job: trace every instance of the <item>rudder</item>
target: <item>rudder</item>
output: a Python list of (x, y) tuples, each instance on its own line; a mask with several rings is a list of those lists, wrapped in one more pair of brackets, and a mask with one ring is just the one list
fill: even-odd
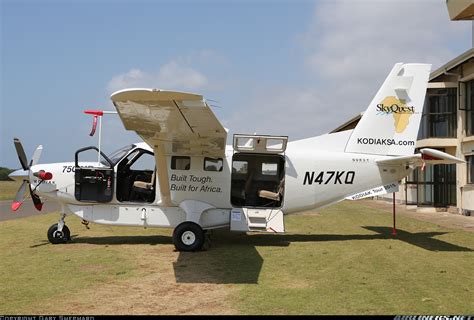
[(430, 64), (409, 64), (397, 63), (393, 68), (378, 91), (348, 140), (345, 152), (384, 155), (410, 155), (414, 153), (417, 136), (421, 120), (423, 108), (431, 66)]

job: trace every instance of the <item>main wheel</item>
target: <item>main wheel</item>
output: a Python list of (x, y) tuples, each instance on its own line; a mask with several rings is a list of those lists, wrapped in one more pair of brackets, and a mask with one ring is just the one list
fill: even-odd
[(57, 224), (53, 224), (48, 230), (47, 234), (48, 238), (48, 239), (52, 244), (56, 244), (65, 243), (70, 240), (70, 231), (66, 225), (63, 226), (62, 231), (58, 231), (58, 226)]
[(184, 222), (179, 225), (174, 229), (173, 236), (173, 240), (175, 247), (178, 251), (196, 251), (201, 249), (204, 243), (205, 238), (203, 230), (200, 226), (195, 223), (191, 222)]

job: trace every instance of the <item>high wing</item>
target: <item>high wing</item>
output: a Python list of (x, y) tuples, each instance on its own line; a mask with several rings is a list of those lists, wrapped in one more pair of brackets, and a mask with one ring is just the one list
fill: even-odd
[(147, 143), (153, 148), (155, 156), (161, 200), (159, 204), (163, 206), (172, 206), (168, 175), (167, 155), (225, 157), (226, 131), (209, 107), (202, 96), (195, 94), (154, 89), (139, 89), (126, 89), (112, 93), (111, 98), (126, 129), (134, 131)]
[(422, 166), (425, 164), (429, 164), (433, 165), (438, 164), (446, 164), (465, 163), (465, 161), (441, 151), (433, 149), (428, 148), (420, 149), (420, 153), (415, 154), (406, 156), (398, 156), (386, 159), (377, 160), (376, 163), (383, 166)]
[(134, 131), (154, 149), (159, 145), (163, 145), (165, 155), (193, 155), (224, 156), (226, 139), (227, 135), (226, 131), (207, 104), (202, 95), (180, 92), (166, 91), (154, 89), (125, 89), (112, 94), (111, 98), (126, 129)]

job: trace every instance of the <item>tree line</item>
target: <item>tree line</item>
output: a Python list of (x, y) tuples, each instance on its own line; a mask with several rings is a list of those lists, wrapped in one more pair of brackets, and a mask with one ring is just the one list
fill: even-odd
[(2, 167), (0, 167), (0, 181), (13, 181), (8, 176), (10, 173), (14, 171), (14, 170), (8, 168)]

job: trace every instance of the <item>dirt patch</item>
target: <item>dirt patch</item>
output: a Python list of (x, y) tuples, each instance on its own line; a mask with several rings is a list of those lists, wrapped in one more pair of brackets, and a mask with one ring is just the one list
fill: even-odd
[(310, 210), (309, 211), (305, 211), (293, 213), (290, 214), (295, 215), (313, 216), (321, 216), (321, 214), (319, 212)]
[(225, 291), (217, 285), (203, 284), (178, 284), (161, 275), (153, 274), (148, 276), (119, 283), (115, 282), (92, 290), (86, 290), (77, 294), (77, 298), (64, 304), (43, 310), (48, 313), (61, 313), (67, 304), (67, 312), (73, 314), (192, 314), (231, 314), (229, 307), (224, 306)]
[(133, 251), (136, 257), (137, 269), (132, 277), (126, 280), (112, 279), (104, 285), (80, 291), (36, 307), (33, 311), (45, 314), (162, 314), (178, 315), (192, 314), (236, 314), (229, 302), (228, 296), (232, 293), (232, 286), (227, 284), (201, 283), (177, 283), (173, 268), (173, 262), (177, 261), (179, 253), (174, 251), (173, 245), (147, 246), (123, 245), (121, 250)]

